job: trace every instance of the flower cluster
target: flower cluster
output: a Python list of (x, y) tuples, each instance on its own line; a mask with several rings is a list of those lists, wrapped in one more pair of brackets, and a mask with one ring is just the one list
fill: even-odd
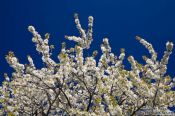
[(36, 68), (31, 56), (27, 56), (28, 60), (28, 64), (21, 64), (13, 52), (10, 51), (6, 57), (6, 59), (9, 64), (14, 70), (10, 79), (7, 74), (4, 74), (5, 79), (0, 89), (0, 102), (1, 106), (0, 111), (0, 115), (19, 116), (35, 116), (39, 115), (46, 116), (51, 116), (68, 115), (73, 116), (77, 115), (94, 116), (124, 116), (128, 115), (131, 116), (135, 115), (144, 108), (147, 107), (151, 108), (150, 114), (156, 109), (161, 113), (169, 112), (168, 107), (175, 106), (175, 91), (172, 90), (175, 86), (175, 80), (166, 74), (169, 57), (173, 49), (173, 42), (166, 42), (166, 50), (161, 61), (157, 60), (157, 54), (151, 44), (142, 38), (137, 36), (136, 39), (148, 50), (151, 55), (151, 58), (144, 56), (143, 57), (146, 63), (142, 64), (135, 60), (133, 56), (129, 56), (128, 60), (131, 65), (130, 71), (124, 68), (123, 60), (125, 59), (125, 50), (121, 49), (119, 56), (114, 55), (109, 44), (108, 38), (104, 38), (101, 47), (102, 54), (98, 62), (97, 61), (96, 56), (98, 52), (94, 51), (91, 56), (83, 57), (84, 49), (89, 49), (90, 45), (93, 40), (92, 37), (93, 17), (89, 15), (88, 22), (88, 27), (87, 32), (82, 28), (77, 14), (75, 14), (75, 23), (80, 35), (79, 37), (73, 36), (65, 36), (66, 39), (71, 40), (77, 43), (73, 48), (67, 48), (66, 43), (62, 43), (62, 47), (60, 52), (58, 55), (59, 63), (55, 62), (51, 57), (53, 45), (49, 45), (49, 33), (45, 34), (44, 40), (38, 33), (33, 26), (29, 26), (28, 29), (33, 35), (32, 41), (36, 44), (36, 50), (42, 55), (42, 61), (45, 65), (40, 69)]

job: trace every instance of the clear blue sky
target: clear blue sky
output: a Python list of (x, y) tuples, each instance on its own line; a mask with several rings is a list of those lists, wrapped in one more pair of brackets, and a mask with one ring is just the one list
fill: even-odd
[[(31, 40), (31, 34), (27, 30), (28, 25), (34, 25), (39, 32), (43, 35), (48, 31), (51, 35), (51, 42), (57, 46), (54, 52), (55, 54), (59, 52), (61, 42), (65, 41), (64, 35), (69, 35), (78, 34), (74, 24), (73, 15), (75, 12), (78, 13), (83, 27), (87, 28), (87, 18), (89, 15), (93, 15), (95, 20), (94, 27), (94, 40), (92, 45), (94, 50), (95, 49), (99, 50), (101, 41), (103, 37), (108, 37), (112, 47), (113, 53), (119, 54), (120, 48), (126, 48), (126, 54), (129, 55), (133, 54), (137, 60), (142, 61), (141, 56), (148, 53), (135, 39), (135, 35), (139, 35), (147, 40), (153, 44), (155, 49), (159, 54), (159, 58), (162, 57), (165, 46), (166, 41), (172, 41), (175, 43), (175, 0), (73, 0), (68, 1), (64, 0), (1, 0), (0, 3), (0, 59), (0, 73), (1, 77), (4, 72), (10, 73), (12, 70), (8, 65), (5, 60), (5, 56), (8, 52), (10, 50), (14, 51), (16, 55), (22, 63), (27, 63), (26, 57), (29, 53), (33, 57), (38, 66), (42, 66), (39, 55), (35, 51), (35, 47)], [(174, 52), (170, 59), (168, 67), (168, 72), (171, 76), (175, 76), (175, 54)], [(53, 57), (56, 59), (56, 56)]]

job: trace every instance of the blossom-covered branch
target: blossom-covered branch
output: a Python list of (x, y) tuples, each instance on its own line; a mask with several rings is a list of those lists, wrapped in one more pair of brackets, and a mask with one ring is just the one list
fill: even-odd
[(175, 91), (171, 88), (175, 88), (175, 80), (166, 74), (168, 61), (173, 49), (173, 42), (166, 42), (166, 50), (161, 60), (157, 60), (157, 53), (151, 44), (142, 38), (137, 36), (136, 39), (148, 50), (152, 57), (142, 56), (146, 64), (142, 64), (135, 60), (133, 56), (129, 56), (128, 60), (131, 65), (130, 71), (124, 68), (123, 60), (125, 59), (125, 49), (121, 49), (121, 52), (118, 56), (113, 54), (108, 38), (104, 38), (101, 47), (102, 54), (101, 55), (99, 61), (97, 61), (96, 56), (98, 52), (94, 51), (91, 56), (83, 57), (84, 49), (89, 49), (92, 41), (93, 41), (93, 17), (89, 15), (88, 22), (88, 27), (87, 32), (82, 28), (77, 14), (74, 15), (75, 23), (80, 35), (79, 37), (75, 36), (65, 36), (65, 38), (76, 42), (75, 46), (71, 48), (66, 47), (66, 43), (62, 43), (62, 47), (60, 52), (58, 55), (59, 62), (54, 61), (51, 57), (53, 45), (49, 45), (49, 34), (47, 33), (43, 39), (33, 26), (29, 26), (28, 29), (33, 35), (32, 41), (35, 43), (36, 49), (41, 55), (42, 61), (45, 65), (40, 69), (37, 69), (31, 56), (27, 56), (28, 64), (21, 64), (20, 62), (11, 50), (6, 57), (6, 59), (9, 64), (14, 70), (11, 77), (4, 73), (5, 80), (0, 88), (0, 103), (2, 107), (0, 109), (0, 115), (21, 116), (36, 116), (40, 115), (45, 116), (51, 116), (68, 115), (73, 116), (77, 115), (94, 116), (132, 116), (138, 113), (143, 113), (145, 108), (150, 111), (148, 115), (155, 113), (155, 110), (160, 113), (166, 113), (171, 111), (167, 108), (175, 105)]

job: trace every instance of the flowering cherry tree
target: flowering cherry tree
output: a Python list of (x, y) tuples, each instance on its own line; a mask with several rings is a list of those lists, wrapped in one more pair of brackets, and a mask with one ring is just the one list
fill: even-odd
[(32, 41), (33, 41), (36, 47), (36, 51), (40, 53), (42, 58), (42, 62), (46, 65), (40, 69), (36, 68), (31, 56), (27, 56), (28, 60), (28, 64), (21, 64), (13, 52), (10, 51), (6, 57), (6, 59), (9, 64), (14, 70), (11, 78), (6, 74), (4, 74), (5, 79), (0, 89), (0, 102), (1, 106), (0, 111), (0, 115), (19, 116), (57, 116), (61, 115), (68, 116), (111, 116), (131, 116), (146, 112), (151, 114), (155, 113), (155, 110), (160, 113), (166, 113), (171, 111), (167, 108), (175, 105), (175, 91), (172, 89), (175, 85), (175, 80), (166, 74), (168, 61), (173, 48), (173, 42), (166, 42), (166, 50), (161, 60), (157, 61), (157, 54), (152, 45), (142, 38), (137, 36), (136, 39), (148, 50), (151, 55), (151, 57), (142, 56), (146, 63), (142, 64), (136, 61), (133, 56), (129, 56), (128, 60), (131, 65), (131, 69), (127, 70), (124, 68), (123, 61), (125, 57), (125, 50), (121, 48), (121, 52), (119, 56), (114, 55), (111, 50), (108, 40), (108, 38), (104, 38), (101, 47), (102, 54), (98, 62), (96, 56), (98, 51), (94, 51), (91, 56), (86, 57), (82, 56), (85, 49), (89, 49), (92, 41), (93, 25), (93, 17), (89, 15), (88, 22), (88, 27), (87, 32), (82, 28), (77, 14), (75, 14), (75, 23), (80, 35), (79, 37), (75, 36), (65, 36), (66, 39), (76, 42), (75, 46), (71, 48), (68, 48), (65, 43), (62, 43), (62, 48), (58, 56), (59, 62), (55, 62), (51, 57), (52, 53), (51, 52), (54, 47), (53, 45), (49, 45), (49, 34), (47, 33), (43, 39), (33, 26), (29, 26), (28, 29), (33, 35)]

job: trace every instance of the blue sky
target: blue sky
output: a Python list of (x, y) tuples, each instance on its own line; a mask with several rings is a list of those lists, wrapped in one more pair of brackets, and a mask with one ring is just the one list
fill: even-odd
[[(161, 58), (165, 49), (165, 45), (166, 41), (171, 41), (175, 43), (175, 0), (73, 0), (30, 0), (1, 0), (0, 3), (0, 71), (1, 81), (4, 72), (10, 73), (9, 74), (13, 71), (8, 65), (5, 60), (5, 56), (8, 52), (10, 50), (14, 51), (16, 55), (22, 63), (27, 63), (27, 55), (30, 54), (33, 58), (38, 67), (41, 67), (42, 65), (40, 57), (35, 51), (35, 47), (31, 40), (32, 36), (28, 31), (27, 28), (30, 24), (31, 25), (35, 26), (39, 33), (43, 35), (48, 32), (51, 34), (51, 38), (50, 43), (55, 45), (56, 47), (53, 58), (57, 60), (56, 55), (60, 50), (60, 46), (61, 42), (66, 41), (71, 47), (72, 43), (64, 39), (64, 35), (79, 35), (75, 27), (73, 16), (74, 13), (78, 13), (83, 27), (86, 28), (87, 26), (87, 19), (89, 15), (94, 16), (94, 40), (91, 46), (92, 47), (88, 54), (91, 54), (92, 50), (100, 50), (100, 45), (104, 37), (108, 37), (111, 44), (112, 50), (114, 53), (119, 54), (120, 48), (125, 48), (127, 56), (131, 55), (135, 56), (138, 61), (143, 62), (142, 55), (148, 55), (148, 51), (141, 45), (135, 40), (135, 36), (138, 35), (144, 38), (148, 41), (152, 43), (155, 49), (158, 53), (159, 59)], [(170, 58), (170, 61), (168, 67), (168, 72), (171, 76), (175, 76), (175, 52)], [(125, 66), (128, 66), (127, 62)]]

